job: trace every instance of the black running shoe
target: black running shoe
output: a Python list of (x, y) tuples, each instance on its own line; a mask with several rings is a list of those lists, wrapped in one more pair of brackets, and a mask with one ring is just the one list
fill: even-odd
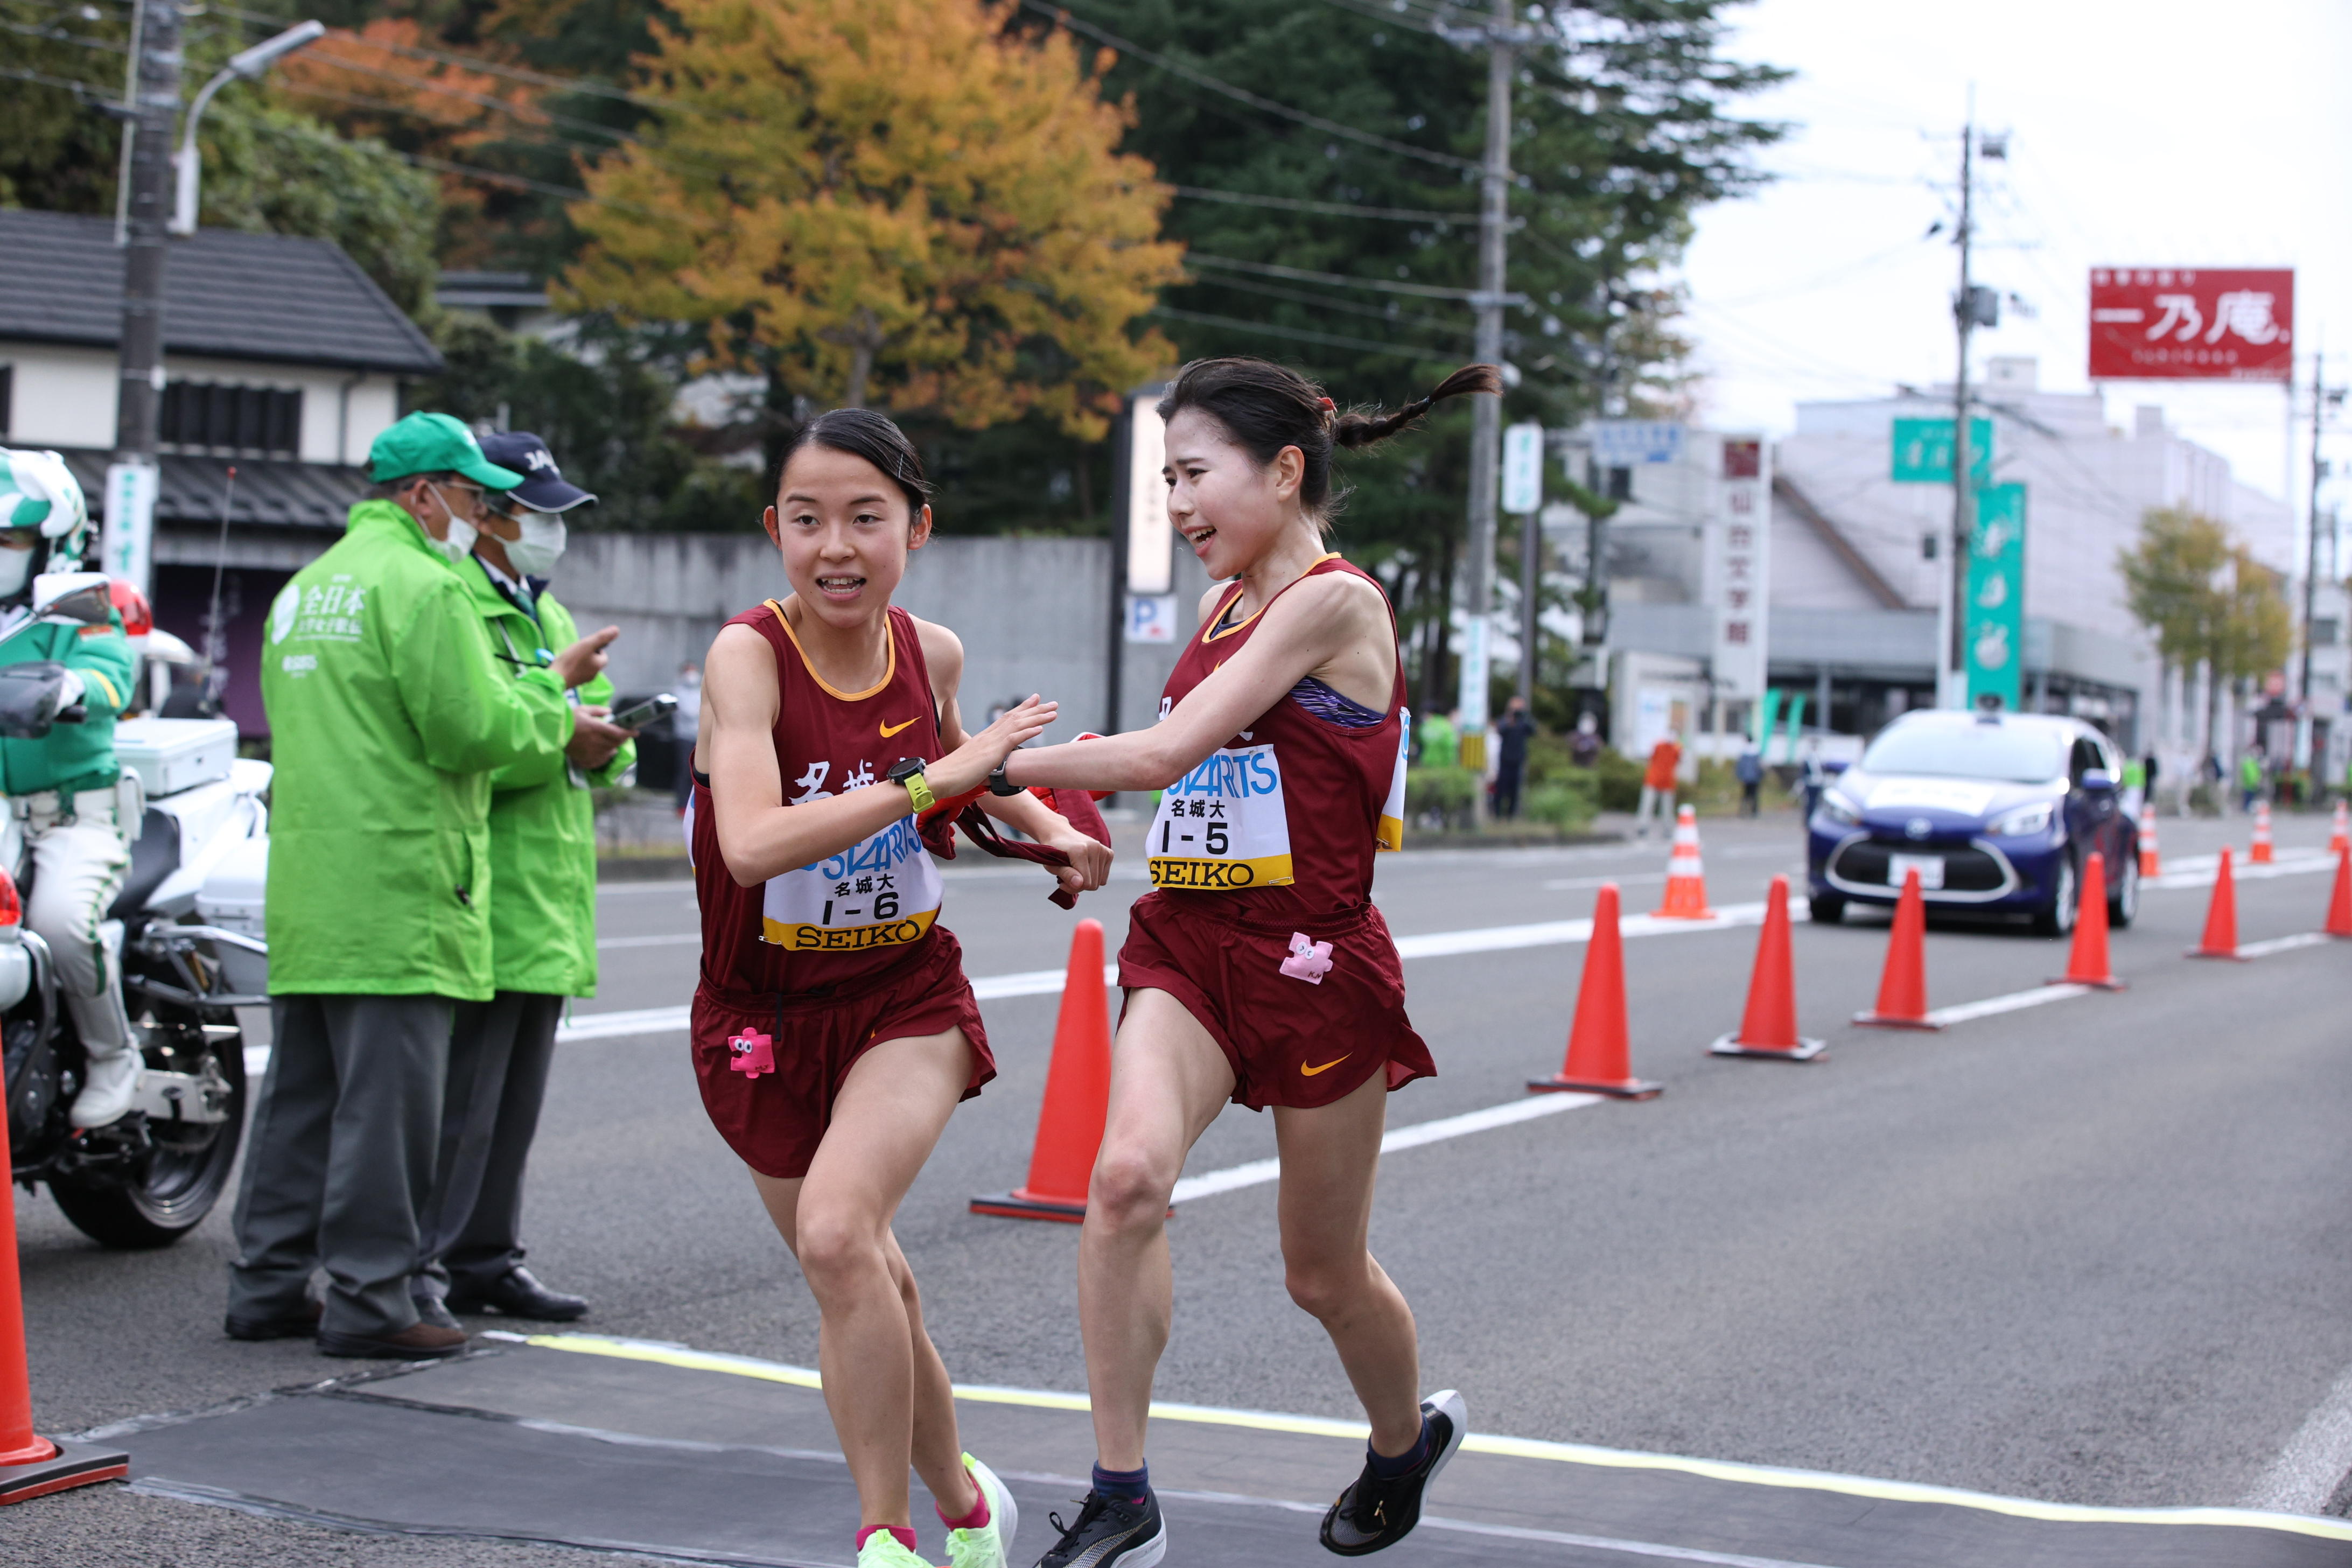
[(1459, 1394), (1448, 1389), (1430, 1396), (1421, 1406), (1430, 1436), (1429, 1453), (1421, 1465), (1402, 1476), (1383, 1479), (1368, 1463), (1357, 1480), (1345, 1490), (1326, 1515), (1318, 1536), (1323, 1546), (1336, 1554), (1364, 1555), (1382, 1550), (1407, 1536), (1418, 1523), (1424, 1492), (1461, 1445), (1467, 1430), (1466, 1405)]
[(1061, 1533), (1057, 1542), (1039, 1561), (1036, 1568), (1149, 1568), (1162, 1562), (1169, 1535), (1155, 1496), (1149, 1494), (1139, 1503), (1091, 1493), (1085, 1499), (1076, 1521), (1066, 1527), (1057, 1514), (1048, 1515), (1053, 1527)]

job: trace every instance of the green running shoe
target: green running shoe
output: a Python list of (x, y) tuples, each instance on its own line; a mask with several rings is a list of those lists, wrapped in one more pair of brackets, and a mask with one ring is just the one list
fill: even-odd
[(1018, 1506), (999, 1478), (986, 1466), (966, 1452), (962, 1457), (964, 1465), (986, 1501), (990, 1514), (989, 1523), (979, 1528), (952, 1530), (949, 1534), (949, 1568), (1009, 1568), (1011, 1549), (1018, 1525)]
[(856, 1568), (934, 1568), (928, 1561), (904, 1546), (887, 1530), (877, 1530), (858, 1551)]

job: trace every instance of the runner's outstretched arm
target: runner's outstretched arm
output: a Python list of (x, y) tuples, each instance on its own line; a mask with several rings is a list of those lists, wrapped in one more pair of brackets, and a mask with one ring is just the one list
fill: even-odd
[(1022, 751), (1007, 759), (1006, 777), (1015, 784), (1119, 790), (1164, 789), (1181, 779), (1280, 700), (1302, 679), (1368, 641), (1391, 647), (1387, 609), (1370, 583), (1337, 573), (1301, 580), (1267, 606), (1259, 627), (1234, 656), (1207, 677), (1155, 726), (1101, 739)]
[[(907, 787), (887, 781), (787, 807), (772, 736), (781, 705), (772, 649), (763, 637), (745, 626), (723, 626), (707, 658), (702, 734), (721, 853), (735, 881), (744, 888), (847, 849), (913, 811)], [(1033, 697), (929, 766), (926, 774), (935, 794), (951, 795), (980, 786), (1006, 753), (1055, 721), (1056, 705)]]

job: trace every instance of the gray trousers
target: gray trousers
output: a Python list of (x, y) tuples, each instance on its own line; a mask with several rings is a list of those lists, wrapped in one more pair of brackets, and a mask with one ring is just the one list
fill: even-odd
[(499, 990), (490, 1002), (457, 1004), (440, 1132), (437, 1180), (425, 1215), (420, 1269), (411, 1291), (446, 1298), (454, 1284), (462, 1295), (486, 1288), (524, 1259), (519, 1235), (526, 1164), (548, 1082), (564, 997)]
[(243, 1184), (235, 1215), (238, 1256), (232, 1267), (228, 1310), (233, 1317), (264, 1321), (299, 1312), (313, 1269), (323, 1268), (329, 1279), (322, 1330), (365, 1336), (396, 1333), (418, 1321), (406, 1286), (419, 1256), (419, 1225), (433, 1187), (453, 1003), (438, 995), (320, 995), (275, 996), (271, 1058), (247, 1142)]

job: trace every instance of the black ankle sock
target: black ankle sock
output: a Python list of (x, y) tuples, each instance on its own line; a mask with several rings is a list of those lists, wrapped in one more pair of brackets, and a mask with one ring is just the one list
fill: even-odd
[(1131, 1471), (1118, 1471), (1107, 1469), (1098, 1463), (1092, 1469), (1092, 1488), (1095, 1492), (1105, 1497), (1137, 1503), (1143, 1501), (1150, 1493), (1149, 1468), (1147, 1463)]
[(1432, 1436), (1425, 1415), (1420, 1433), (1412, 1447), (1402, 1455), (1392, 1458), (1381, 1455), (1368, 1444), (1367, 1450), (1369, 1463), (1375, 1475), (1386, 1479), (1395, 1479), (1406, 1474), (1423, 1463), (1428, 1456)]

